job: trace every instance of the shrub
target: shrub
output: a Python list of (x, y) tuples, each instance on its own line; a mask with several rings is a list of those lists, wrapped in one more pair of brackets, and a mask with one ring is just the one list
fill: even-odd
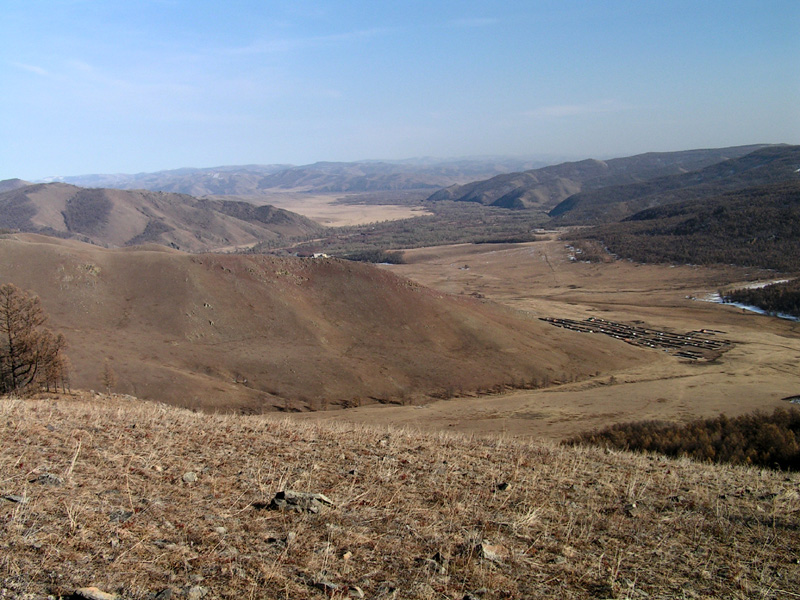
[(800, 471), (800, 410), (794, 408), (786, 409), (778, 408), (771, 415), (760, 412), (729, 418), (724, 415), (714, 418), (699, 420), (683, 425), (653, 421), (619, 424), (602, 430), (585, 433), (563, 442), (568, 445), (590, 444), (610, 448), (656, 452), (674, 457), (686, 456), (699, 461), (759, 466), (789, 470)]

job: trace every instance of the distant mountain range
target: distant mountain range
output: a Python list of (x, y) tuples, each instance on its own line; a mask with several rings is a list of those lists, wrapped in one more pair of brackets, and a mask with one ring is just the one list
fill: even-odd
[(188, 195), (158, 192), (83, 188), (63, 183), (26, 185), (9, 185), (8, 191), (0, 192), (0, 228), (72, 238), (108, 247), (118, 247), (149, 243), (155, 243), (194, 252), (207, 251), (233, 246), (247, 245), (288, 236), (306, 235), (321, 231), (322, 227), (309, 219), (269, 205), (259, 206), (243, 201), (200, 199)]
[(96, 187), (122, 189), (139, 189), (188, 194), (195, 196), (258, 196), (277, 191), (292, 191), (314, 193), (336, 193), (436, 189), (453, 184), (491, 177), (500, 173), (537, 167), (547, 164), (541, 161), (510, 158), (476, 158), (444, 161), (431, 159), (396, 161), (320, 162), (304, 166), (282, 165), (252, 165), (178, 169), (151, 173), (69, 176), (48, 178), (42, 182), (68, 183), (84, 187)]
[(583, 191), (642, 182), (656, 178), (687, 173), (730, 159), (743, 156), (766, 146), (762, 144), (718, 149), (706, 149), (659, 153), (649, 153), (604, 161), (592, 159), (575, 162), (569, 162), (526, 171), (499, 175), (487, 180), (452, 186), (434, 193), (427, 199), (432, 202), (448, 200), (455, 201), (475, 202), (485, 205), (515, 209), (534, 208), (549, 211), (571, 196)]

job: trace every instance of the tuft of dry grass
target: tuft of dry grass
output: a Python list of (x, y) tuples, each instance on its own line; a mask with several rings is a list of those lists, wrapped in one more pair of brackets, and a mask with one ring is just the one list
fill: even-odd
[[(81, 587), (94, 586), (123, 598), (145, 599), (171, 588), (174, 597), (239, 598), (368, 598), (441, 599), (482, 598), (788, 598), (800, 596), (800, 475), (601, 450), (340, 424), (297, 423), (268, 416), (208, 415), (124, 398), (78, 395), (0, 402), (0, 598), (66, 597)], [(257, 508), (282, 489), (322, 493), (336, 505), (317, 514), (272, 511)]]

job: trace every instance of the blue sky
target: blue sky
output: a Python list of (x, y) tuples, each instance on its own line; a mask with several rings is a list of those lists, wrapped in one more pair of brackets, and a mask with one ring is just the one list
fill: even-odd
[(36, 179), (54, 175), (151, 171), (183, 167), (281, 163), (304, 164), (321, 160), (397, 159), (424, 156), (522, 155), (584, 158), (767, 142), (800, 143), (800, 0), (611, 1), (329, 0), (256, 1), (154, 0), (0, 0), (0, 178)]

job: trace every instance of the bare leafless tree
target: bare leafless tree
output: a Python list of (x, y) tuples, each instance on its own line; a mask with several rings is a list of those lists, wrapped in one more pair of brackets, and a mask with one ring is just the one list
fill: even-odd
[(118, 380), (116, 373), (112, 367), (108, 359), (105, 360), (102, 376), (102, 380), (103, 384), (106, 388), (107, 394), (111, 394), (113, 388), (116, 387)]
[(46, 326), (47, 319), (38, 297), (29, 295), (12, 284), (2, 284), (0, 288), (0, 393), (7, 393), (24, 391), (38, 384), (57, 387), (59, 383), (63, 384), (67, 376), (66, 372), (67, 364), (62, 352), (66, 345), (63, 335), (52, 333)]

